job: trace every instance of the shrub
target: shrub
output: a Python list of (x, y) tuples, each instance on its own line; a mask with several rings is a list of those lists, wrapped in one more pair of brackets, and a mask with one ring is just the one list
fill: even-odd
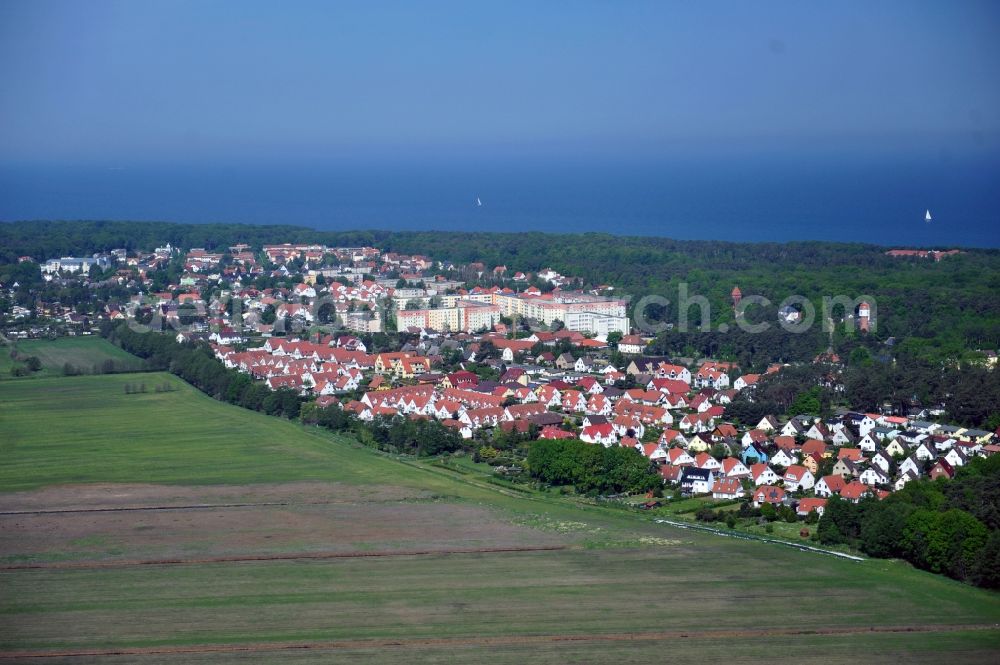
[(696, 520), (701, 521), (709, 522), (713, 522), (717, 520), (717, 515), (715, 511), (708, 507), (704, 507), (695, 512), (695, 516)]

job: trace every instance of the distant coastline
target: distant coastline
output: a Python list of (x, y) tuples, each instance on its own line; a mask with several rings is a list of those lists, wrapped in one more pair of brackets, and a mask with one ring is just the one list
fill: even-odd
[(167, 237), (197, 229), (209, 229), (242, 238), (241, 231), (268, 238), (267, 242), (278, 242), (283, 237), (295, 242), (328, 241), (335, 238), (343, 244), (370, 242), (384, 243), (393, 237), (407, 239), (423, 236), (442, 236), (503, 239), (517, 236), (552, 237), (606, 237), (615, 241), (675, 245), (678, 250), (710, 246), (788, 248), (816, 246), (855, 248), (899, 258), (926, 257), (935, 253), (1000, 252), (1000, 240), (996, 246), (964, 246), (956, 243), (920, 244), (895, 243), (883, 244), (875, 242), (814, 239), (760, 240), (738, 240), (703, 238), (681, 238), (664, 235), (640, 235), (614, 231), (576, 230), (495, 230), (432, 228), (414, 229), (370, 228), (325, 228), (293, 223), (259, 223), (216, 221), (190, 222), (153, 219), (0, 219), (0, 241), (4, 235), (3, 228), (30, 228), (34, 234), (39, 229), (86, 227), (91, 231), (93, 227), (113, 229), (113, 233), (122, 234), (129, 226), (159, 227), (161, 235)]
[[(991, 160), (877, 162), (858, 164), (845, 160), (721, 160), (713, 162), (559, 164), (555, 162), (517, 164), (429, 163), (424, 170), (413, 164), (297, 166), (88, 166), (0, 166), (0, 219), (72, 219), (169, 220), (182, 223), (290, 224), (328, 232), (362, 229), (409, 231), (597, 232), (625, 236), (745, 242), (823, 241), (873, 244), (886, 247), (1000, 247), (1000, 168)], [(934, 210), (933, 222), (924, 221), (927, 208)]]
[(939, 242), (921, 243), (903, 239), (899, 242), (878, 242), (870, 240), (847, 240), (814, 238), (792, 238), (781, 240), (762, 239), (752, 240), (700, 237), (680, 237), (657, 233), (642, 234), (613, 229), (603, 230), (517, 230), (503, 229), (491, 230), (471, 228), (457, 229), (444, 227), (436, 228), (391, 228), (382, 226), (364, 227), (322, 228), (303, 224), (206, 220), (193, 222), (156, 219), (0, 219), (0, 225), (37, 224), (41, 223), (76, 224), (124, 224), (186, 226), (221, 226), (235, 228), (244, 227), (298, 230), (310, 234), (352, 235), (375, 234), (381, 237), (424, 233), (435, 234), (452, 234), (456, 233), (489, 236), (496, 236), (528, 234), (551, 236), (608, 236), (623, 240), (647, 241), (653, 239), (684, 244), (715, 243), (726, 245), (827, 245), (860, 246), (885, 250), (913, 250), (930, 251), (934, 250), (991, 251), (1000, 251), (1000, 239), (982, 245), (943, 241)]

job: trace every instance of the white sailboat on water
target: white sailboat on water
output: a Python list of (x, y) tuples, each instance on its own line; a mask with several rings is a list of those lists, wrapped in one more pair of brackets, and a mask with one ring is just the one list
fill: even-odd
[(476, 201), (477, 207), (481, 207), (482, 205), (482, 203), (479, 196), (478, 198), (478, 195)]
[(925, 215), (925, 222), (931, 222), (932, 220), (932, 216), (929, 210), (930, 209), (927, 209)]

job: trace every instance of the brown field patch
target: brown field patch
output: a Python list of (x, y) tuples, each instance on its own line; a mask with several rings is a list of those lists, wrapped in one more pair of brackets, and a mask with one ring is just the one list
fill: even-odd
[(245, 560), (305, 554), (324, 555), (407, 552), (464, 551), (561, 546), (570, 540), (560, 534), (510, 523), (485, 507), (433, 499), (431, 494), (390, 487), (367, 487), (314, 483), (230, 487), (122, 486), (112, 485), (52, 488), (3, 497), (0, 514), (0, 565), (9, 570), (43, 564), (67, 565), (100, 562), (156, 562)]
[(683, 630), (610, 633), (585, 635), (573, 634), (556, 634), (521, 636), (486, 636), (482, 637), (320, 641), (312, 642), (282, 642), (235, 644), (208, 644), (193, 646), (166, 646), (117, 649), (45, 650), (0, 652), (0, 660), (19, 659), (73, 658), (116, 656), (131, 656), (135, 657), (163, 655), (244, 653), (304, 651), (321, 651), (401, 649), (405, 650), (432, 647), (458, 648), (463, 647), (489, 648), (516, 645), (544, 645), (556, 643), (570, 643), (597, 644), (609, 642), (667, 642), (675, 640), (731, 640), (811, 636), (845, 636), (910, 633), (942, 633), (976, 631), (998, 631), (998, 626), (989, 624), (947, 625), (849, 627), (804, 629), (797, 628), (753, 630)]
[(292, 482), (276, 484), (188, 486), (151, 484), (87, 484), (51, 486), (35, 490), (0, 494), (0, 513), (43, 512), (130, 509), (156, 507), (250, 503), (369, 502), (432, 498), (432, 493), (411, 488), (389, 485), (361, 485), (341, 483), (306, 482)]
[(0, 566), (0, 570), (16, 571), (22, 570), (77, 569), (89, 569), (146, 566), (191, 565), (256, 562), (336, 559), (430, 556), (473, 554), (497, 554), (535, 552), (547, 552), (566, 549), (566, 545), (551, 545), (547, 546), (466, 548), (450, 549), (378, 551), (356, 552), (319, 552), (279, 554), (242, 555), (206, 558), (163, 559), (57, 562)]

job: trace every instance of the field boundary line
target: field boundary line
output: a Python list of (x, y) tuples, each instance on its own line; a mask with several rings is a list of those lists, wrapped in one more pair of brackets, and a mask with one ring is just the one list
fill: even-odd
[(425, 463), (415, 460), (398, 459), (403, 464), (430, 474), (435, 475), (482, 490), (492, 491), (511, 498), (538, 501), (546, 499), (527, 489), (523, 492), (515, 491), (503, 486), (493, 484), (477, 478), (469, 474), (464, 474), (444, 466), (431, 463)]
[(197, 565), (231, 563), (366, 558), (380, 558), (445, 555), (511, 553), (550, 551), (557, 551), (569, 549), (567, 545), (478, 548), (458, 548), (434, 550), (397, 550), (301, 553), (223, 556), (193, 559), (183, 559), (179, 558), (165, 559), (78, 562), (47, 562), (4, 565), (0, 567), (0, 571), (81, 569), (101, 569), (146, 566)]
[(783, 545), (803, 551), (824, 554), (858, 562), (867, 561), (864, 557), (857, 556), (825, 549), (801, 543), (797, 543), (740, 532), (722, 530), (711, 527), (672, 520), (657, 518), (655, 522), (669, 525), (678, 528), (687, 529), (709, 533), (721, 536), (751, 541), (758, 541), (773, 544)]
[(61, 514), (130, 512), (141, 511), (174, 511), (256, 507), (311, 506), (334, 505), (345, 505), (390, 504), (408, 501), (407, 499), (386, 499), (384, 500), (341, 500), (319, 501), (289, 501), (201, 504), (134, 506), (95, 508), (42, 509), (32, 510), (22, 510), (0, 511), (0, 517)]
[[(262, 507), (297, 505), (297, 502), (258, 502), (252, 503), (195, 504), (170, 506), (171, 505), (143, 506), (130, 506), (110, 508), (78, 508), (0, 511), (0, 516), (44, 515), (55, 514), (95, 513), (112, 512), (149, 511), (196, 510), (219, 508)], [(313, 503), (320, 504), (328, 502), (310, 502), (310, 504), (302, 503), (302, 505), (309, 505)]]
[(302, 650), (332, 650), (437, 647), (498, 646), (574, 642), (660, 641), (678, 639), (705, 640), (808, 636), (846, 636), (868, 634), (943, 633), (955, 632), (1000, 630), (1000, 624), (928, 624), (924, 625), (848, 627), (806, 629), (784, 628), (651, 631), (626, 633), (519, 635), (444, 638), (393, 638), (299, 642), (275, 642), (232, 644), (209, 644), (185, 646), (129, 647), (106, 649), (46, 650), (24, 650), (0, 652), (0, 660), (117, 656), (136, 656), (209, 653), (272, 652)]

